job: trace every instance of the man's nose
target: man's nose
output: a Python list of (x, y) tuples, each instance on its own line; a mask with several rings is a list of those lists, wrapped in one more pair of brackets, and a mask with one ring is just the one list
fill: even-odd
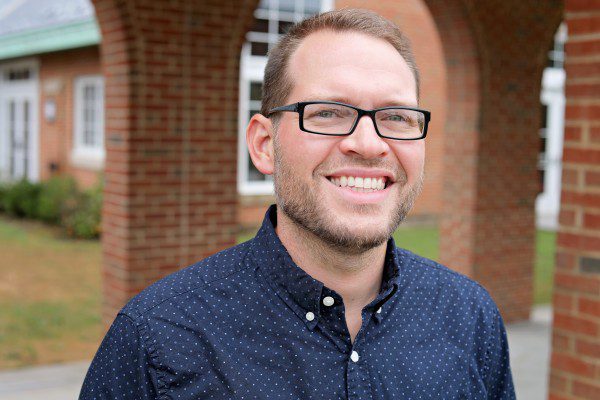
[(368, 115), (364, 115), (359, 121), (354, 131), (351, 135), (344, 137), (340, 145), (342, 152), (361, 156), (366, 159), (376, 158), (385, 156), (390, 150), (388, 143), (384, 139), (377, 135), (375, 128), (374, 122)]

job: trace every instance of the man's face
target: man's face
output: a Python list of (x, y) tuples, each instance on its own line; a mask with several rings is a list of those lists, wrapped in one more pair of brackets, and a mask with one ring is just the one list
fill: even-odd
[[(424, 162), (424, 140), (400, 141), (380, 138), (376, 133), (372, 120), (363, 116), (352, 135), (343, 137), (316, 135), (299, 130), (298, 113), (283, 112), (278, 125), (274, 145), (275, 160), (274, 169), (274, 183), (279, 209), (297, 224), (321, 238), (328, 244), (349, 252), (360, 252), (382, 244), (387, 240), (410, 209), (421, 188)], [(336, 33), (322, 30), (307, 37), (291, 57), (288, 72), (294, 87), (286, 103), (318, 100), (337, 101), (368, 109), (397, 105), (417, 106), (415, 79), (407, 64), (392, 45), (383, 40), (355, 32)], [(383, 190), (362, 189), (340, 186), (343, 177), (377, 180), (382, 179), (386, 186)]]

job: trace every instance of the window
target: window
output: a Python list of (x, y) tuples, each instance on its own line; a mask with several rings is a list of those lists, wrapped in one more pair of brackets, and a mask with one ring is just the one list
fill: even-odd
[(548, 52), (547, 67), (554, 68), (563, 68), (564, 66), (565, 54), (564, 49), (567, 38), (567, 25), (563, 22), (559, 27), (555, 35), (554, 40), (551, 47)]
[(306, 0), (302, 1), (290, 0), (261, 0), (257, 8), (254, 13), (255, 19), (252, 27), (246, 36), (250, 46), (250, 54), (253, 56), (266, 56), (268, 51), (277, 41), (281, 34), (285, 34), (290, 27), (296, 22), (322, 11), (324, 2), (320, 0)]
[(74, 137), (73, 144), (72, 161), (75, 165), (92, 169), (102, 169), (104, 158), (104, 101), (103, 78), (100, 76), (85, 76), (76, 78), (74, 86)]
[(314, 14), (332, 9), (333, 5), (333, 0), (261, 0), (254, 14), (255, 20), (250, 30), (246, 35), (246, 42), (243, 47), (241, 56), (240, 75), (239, 133), (238, 148), (238, 192), (244, 195), (273, 194), (272, 178), (261, 173), (254, 167), (247, 150), (245, 136), (245, 130), (250, 117), (260, 111), (263, 74), (267, 59), (267, 53), (277, 42), (281, 35), (285, 33), (294, 23)]
[(541, 103), (541, 120), (539, 132), (539, 137), (538, 162), (537, 166), (538, 174), (538, 193), (542, 193), (544, 190), (544, 179), (546, 167), (546, 153), (547, 131), (548, 109), (548, 105)]
[(19, 67), (15, 68), (7, 69), (4, 74), (4, 79), (7, 81), (25, 81), (31, 79), (33, 75), (30, 67), (25, 66), (23, 67)]

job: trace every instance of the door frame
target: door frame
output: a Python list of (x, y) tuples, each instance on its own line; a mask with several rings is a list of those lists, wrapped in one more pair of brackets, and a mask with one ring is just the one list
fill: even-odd
[[(35, 182), (39, 181), (40, 164), (39, 129), (40, 125), (39, 118), (39, 61), (35, 58), (27, 58), (16, 61), (0, 63), (0, 125), (0, 169), (0, 181), (6, 181), (10, 179), (9, 173), (10, 161), (10, 136), (8, 132), (8, 102), (13, 99), (21, 99), (26, 98), (30, 101), (29, 112), (29, 133), (27, 154), (28, 160), (28, 169), (26, 177), (30, 181)], [(13, 82), (7, 80), (5, 75), (8, 70), (25, 67), (30, 69), (30, 77), (26, 80)]]

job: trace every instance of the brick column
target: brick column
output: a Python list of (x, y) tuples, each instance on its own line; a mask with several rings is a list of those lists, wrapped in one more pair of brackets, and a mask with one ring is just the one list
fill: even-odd
[(568, 42), (566, 46), (566, 112), (560, 220), (560, 228), (558, 233), (553, 304), (554, 314), (549, 398), (554, 400), (571, 399), (600, 399), (600, 1), (569, 0), (565, 2)]
[(127, 300), (153, 281), (235, 243), (236, 221), (236, 194), (237, 114), (239, 55), (244, 36), (251, 22), (257, 0), (206, 1), (118, 0), (93, 0), (102, 34), (102, 62), (106, 85), (106, 139), (105, 196), (103, 212), (103, 237), (104, 317), (108, 322)]
[(441, 230), (441, 262), (474, 278), (488, 289), (498, 304), (505, 320), (510, 321), (528, 318), (532, 300), (532, 283), (535, 239), (534, 202), (537, 192), (537, 157), (539, 149), (540, 91), (542, 74), (548, 50), (562, 15), (561, 1), (529, 2), (500, 0), (484, 1), (464, 0), (460, 1), (426, 0), (440, 31), (448, 68), (448, 116), (445, 142), (444, 191)]

